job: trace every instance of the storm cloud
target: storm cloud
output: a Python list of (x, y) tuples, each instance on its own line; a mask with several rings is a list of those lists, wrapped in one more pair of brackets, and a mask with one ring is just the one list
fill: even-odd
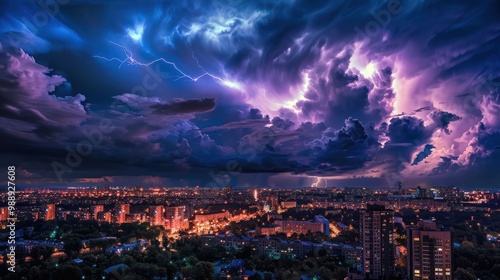
[(176, 115), (181, 114), (196, 113), (205, 112), (211, 110), (215, 107), (215, 99), (211, 98), (203, 98), (205, 99), (182, 100), (176, 99), (171, 102), (167, 103), (155, 104), (151, 105), (154, 114), (165, 115)]
[[(359, 180), (380, 178), (387, 174), (401, 174), (407, 181), (448, 182), (465, 185), (476, 184), (475, 175), (499, 164), (500, 130), (500, 63), (498, 47), (500, 43), (500, 2), (491, 0), (442, 2), (400, 0), (395, 7), (387, 7), (387, 1), (171, 1), (75, 1), (58, 5), (56, 14), (33, 2), (5, 1), (0, 5), (4, 15), (0, 20), (0, 123), (2, 163), (19, 165), (27, 185), (139, 182), (205, 185), (213, 181), (209, 172), (225, 172), (229, 162), (237, 162), (239, 171), (229, 179), (244, 185), (254, 182), (246, 173), (261, 176), (258, 182), (266, 182), (274, 177), (323, 176), (329, 180)], [(77, 151), (80, 144), (99, 132), (103, 122), (114, 129), (103, 133), (90, 152), (59, 181), (51, 166), (54, 161), (64, 163), (69, 150)], [(482, 185), (493, 186), (500, 178), (494, 173), (480, 177)], [(34, 15), (46, 15), (43, 22)], [(6, 157), (18, 161), (6, 163)]]

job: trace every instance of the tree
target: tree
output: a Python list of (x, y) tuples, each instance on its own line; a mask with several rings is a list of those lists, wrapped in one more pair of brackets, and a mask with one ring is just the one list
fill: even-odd
[(83, 246), (81, 239), (77, 238), (70, 238), (64, 241), (64, 250), (70, 259), (71, 258), (75, 255), (77, 255)]
[(249, 280), (263, 280), (261, 275), (259, 274), (261, 273), (255, 273), (254, 275), (249, 277)]
[(214, 279), (213, 276), (214, 267), (213, 263), (204, 261), (200, 261), (194, 266), (193, 271), (193, 276), (194, 280), (209, 280)]
[(162, 245), (165, 249), (166, 248), (169, 246), (170, 241), (166, 235), (165, 234), (162, 238)]
[(189, 267), (185, 267), (187, 266), (181, 268), (181, 272), (183, 276), (183, 278), (190, 279), (193, 277), (193, 268)]
[(91, 239), (89, 243), (89, 247), (94, 248), (99, 248), (100, 250), (104, 250), (109, 246), (111, 242), (109, 240), (105, 239)]
[(322, 258), (326, 256), (327, 256), (327, 252), (326, 249), (322, 248), (318, 251), (318, 256)]
[(477, 278), (476, 276), (467, 270), (462, 268), (459, 268), (455, 271), (454, 275), (454, 279), (459, 280), (476, 280)]
[(471, 242), (467, 240), (466, 240), (462, 242), (461, 246), (465, 249), (474, 249), (474, 244)]
[(122, 257), (122, 262), (129, 266), (131, 266), (136, 263), (136, 261), (133, 257), (129, 255), (126, 255)]
[(322, 266), (319, 270), (319, 275), (321, 279), (334, 279), (332, 271), (324, 266)]
[(197, 255), (198, 259), (202, 261), (207, 261), (212, 262), (216, 260), (218, 254), (217, 249), (216, 249), (212, 247), (203, 247), (198, 250)]
[(255, 270), (255, 264), (251, 261), (247, 261), (245, 265), (245, 268), (249, 270)]
[(30, 256), (36, 265), (37, 264), (46, 261), (51, 256), (53, 252), (53, 248), (48, 246), (37, 246), (33, 248), (30, 253)]
[(55, 271), (54, 276), (54, 280), (60, 280), (77, 279), (81, 279), (82, 273), (82, 272), (79, 267), (73, 266), (74, 265), (65, 264)]
[(242, 250), (236, 254), (236, 257), (239, 258), (243, 259), (247, 259), (251, 258), (252, 254), (252, 248), (249, 246), (244, 246)]
[(490, 271), (493, 275), (495, 275), (500, 276), (500, 264), (497, 263), (496, 265), (495, 263)]
[(176, 265), (174, 264), (168, 264), (166, 267), (167, 273), (166, 271), (167, 275), (167, 279), (173, 279), (175, 274), (177, 271), (178, 270)]
[(285, 270), (282, 275), (282, 279), (291, 280), (299, 280), (300, 278), (300, 274), (293, 270)]
[(343, 267), (338, 267), (333, 273), (333, 278), (331, 279), (344, 279), (347, 275), (347, 270)]
[(31, 267), (28, 273), (29, 279), (41, 279), (41, 272), (39, 268), (35, 266), (33, 267)]

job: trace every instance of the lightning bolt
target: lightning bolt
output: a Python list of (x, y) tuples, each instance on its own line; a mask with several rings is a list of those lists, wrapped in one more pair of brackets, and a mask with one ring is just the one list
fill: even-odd
[(167, 60), (163, 58), (158, 58), (154, 60), (147, 62), (141, 62), (134, 58), (133, 54), (127, 47), (112, 41), (108, 41), (112, 44), (122, 49), (126, 57), (122, 59), (115, 57), (109, 58), (97, 55), (94, 55), (94, 57), (108, 61), (117, 61), (120, 63), (119, 68), (124, 64), (133, 65), (137, 65), (147, 67), (155, 63), (162, 62), (174, 68), (180, 75), (175, 79), (176, 81), (185, 78), (195, 82), (203, 77), (207, 76), (229, 87), (240, 89), (240, 87), (238, 83), (227, 80), (210, 73), (201, 66), (193, 51), (192, 56), (203, 73), (197, 76), (192, 76), (188, 74), (183, 71), (173, 62)]
[(326, 178), (324, 178), (316, 177), (316, 179), (317, 181), (311, 185), (311, 188), (315, 188), (318, 187), (318, 186), (322, 179), (325, 180), (325, 187), (327, 187), (328, 182)]
[(313, 188), (317, 187), (321, 180), (319, 177), (316, 177), (316, 179), (317, 181), (310, 186)]

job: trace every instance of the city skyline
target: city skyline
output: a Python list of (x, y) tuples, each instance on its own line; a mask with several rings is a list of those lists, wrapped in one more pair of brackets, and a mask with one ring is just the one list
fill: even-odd
[[(364, 188), (310, 188), (299, 190), (274, 189), (192, 188), (143, 188), (139, 186), (120, 188), (109, 187), (89, 188), (42, 189), (36, 188), (16, 190), (16, 231), (11, 230), (11, 207), (9, 198), (3, 196), (0, 201), (0, 253), (1, 275), (7, 279), (57, 279), (123, 279), (116, 271), (143, 279), (232, 279), (236, 280), (277, 279), (399, 279), (497, 279), (500, 237), (500, 227), (497, 222), (500, 215), (500, 191), (465, 191), (455, 187), (418, 188), (395, 190)], [(9, 247), (9, 239), (15, 239), (15, 248)], [(200, 274), (200, 266), (205, 266), (204, 272)]]
[(500, 189), (500, 175), (496, 170), (500, 164), (500, 24), (499, 2), (485, 0), (472, 3), (465, 0), (449, 3), (426, 1), (288, 1), (173, 1), (108, 2), (72, 0), (46, 2), (4, 1), (0, 5), (3, 15), (0, 19), (0, 142), (2, 164), (17, 167), (17, 186), (33, 187), (66, 186), (182, 186), (255, 188), (261, 186), (274, 188), (363, 186), (389, 189), (442, 186), (456, 186), (462, 188)]

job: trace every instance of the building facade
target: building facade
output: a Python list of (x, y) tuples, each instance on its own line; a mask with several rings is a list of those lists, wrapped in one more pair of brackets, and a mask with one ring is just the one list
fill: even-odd
[(434, 221), (420, 221), (416, 227), (408, 228), (407, 233), (408, 265), (408, 275), (410, 280), (421, 280), (425, 279), (434, 280), (451, 280), (453, 275), (452, 262), (452, 244), (450, 231), (438, 230)]
[(92, 219), (96, 220), (99, 218), (97, 217), (99, 212), (103, 212), (104, 210), (104, 205), (92, 205), (90, 208), (91, 215)]
[(367, 205), (366, 209), (361, 210), (360, 217), (360, 231), (363, 253), (362, 262), (363, 272), (369, 279), (389, 279), (394, 273), (395, 258), (394, 251), (394, 238), (393, 234), (394, 228), (394, 211), (386, 208), (382, 205)]
[(42, 211), (43, 217), (45, 220), (45, 221), (54, 220), (56, 217), (56, 205), (54, 204), (44, 204), (42, 207)]
[(164, 215), (164, 210), (163, 206), (150, 206), (149, 209), (149, 222), (151, 226), (164, 226), (165, 222)]
[(130, 215), (130, 204), (116, 204), (114, 209), (115, 219), (116, 223), (124, 223), (128, 220), (126, 218), (129, 213)]
[(283, 232), (290, 236), (295, 233), (299, 235), (301, 234), (305, 234), (310, 231), (311, 233), (320, 232), (324, 233), (324, 224), (320, 222), (308, 221), (285, 220), (275, 220), (273, 224), (279, 226), (279, 232)]

